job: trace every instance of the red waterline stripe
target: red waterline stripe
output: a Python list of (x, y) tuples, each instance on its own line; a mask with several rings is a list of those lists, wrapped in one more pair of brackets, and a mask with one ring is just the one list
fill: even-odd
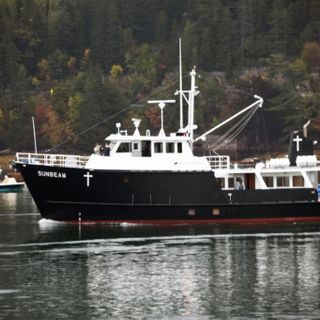
[(312, 217), (290, 217), (268, 218), (255, 218), (245, 219), (241, 218), (235, 219), (216, 219), (182, 220), (144, 220), (76, 220), (60, 221), (70, 224), (83, 224), (87, 225), (94, 224), (117, 224), (126, 223), (130, 224), (161, 225), (198, 224), (271, 224), (284, 223), (307, 222), (320, 222), (320, 216), (315, 217), (311, 216)]

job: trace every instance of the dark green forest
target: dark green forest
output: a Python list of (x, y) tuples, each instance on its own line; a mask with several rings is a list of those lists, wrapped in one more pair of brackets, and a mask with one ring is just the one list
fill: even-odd
[[(15, 151), (31, 150), (33, 145), (31, 116), (35, 117), (38, 146), (41, 151), (49, 149), (61, 152), (72, 150), (88, 152), (96, 141), (100, 141), (111, 132), (115, 132), (115, 123), (121, 120), (122, 126), (132, 130), (131, 117), (143, 117), (142, 128), (159, 129), (159, 108), (146, 104), (149, 98), (171, 98), (178, 87), (178, 38), (182, 38), (184, 82), (189, 85), (188, 73), (194, 65), (199, 75), (198, 84), (201, 93), (196, 97), (196, 119), (199, 134), (253, 101), (253, 93), (262, 96), (265, 100), (263, 113), (257, 116), (246, 132), (248, 143), (261, 143), (267, 139), (272, 146), (284, 139), (289, 131), (312, 119), (311, 129), (314, 136), (320, 133), (320, 0), (94, 0), (0, 0), (0, 150), (10, 148)], [(165, 109), (165, 122), (168, 130), (177, 130), (178, 106), (170, 106)]]

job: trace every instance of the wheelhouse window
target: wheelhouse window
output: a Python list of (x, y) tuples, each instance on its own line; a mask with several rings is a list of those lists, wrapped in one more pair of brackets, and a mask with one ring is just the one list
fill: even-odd
[(163, 151), (163, 143), (161, 142), (155, 142), (154, 145), (154, 152), (157, 153), (162, 153)]
[(139, 143), (135, 142), (133, 144), (133, 151), (138, 151), (139, 149)]
[(174, 153), (174, 143), (172, 142), (167, 142), (166, 145), (166, 153)]
[(177, 144), (177, 151), (178, 153), (182, 153), (182, 144), (183, 143), (179, 142)]
[(131, 143), (127, 142), (122, 142), (119, 146), (117, 150), (117, 153), (127, 153), (131, 152)]
[(147, 140), (146, 141), (142, 141), (141, 143), (142, 153), (142, 157), (150, 157), (151, 155), (151, 141)]

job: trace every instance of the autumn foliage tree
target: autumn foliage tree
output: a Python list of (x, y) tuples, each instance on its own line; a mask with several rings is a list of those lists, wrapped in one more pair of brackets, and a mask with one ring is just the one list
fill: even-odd
[[(195, 64), (201, 77), (200, 92), (197, 103), (196, 118), (200, 129), (217, 122), (220, 116), (238, 109), (225, 98), (231, 96), (238, 102), (248, 101), (256, 79), (249, 79), (246, 85), (251, 86), (250, 90), (238, 87), (243, 73), (250, 69), (264, 70), (265, 78), (259, 80), (268, 90), (262, 94), (278, 129), (270, 131), (284, 134), (294, 126), (294, 122), (311, 117), (318, 120), (320, 81), (319, 24), (320, 10), (319, 1), (289, 0), (229, 1), (217, 0), (166, 0), (160, 1), (128, 0), (54, 0), (0, 0), (0, 150), (9, 147), (26, 150), (33, 147), (31, 116), (39, 117), (37, 121), (41, 145), (44, 149), (57, 144), (62, 152), (64, 148), (76, 148), (87, 152), (94, 142), (114, 127), (114, 120), (130, 123), (131, 115), (146, 116), (150, 126), (157, 131), (159, 127), (159, 114), (156, 108), (147, 107), (146, 100), (172, 77), (172, 83), (177, 80), (178, 66), (178, 38), (182, 37), (184, 81), (186, 85), (189, 71)], [(170, 128), (174, 128), (178, 108), (171, 108), (165, 118)], [(142, 105), (143, 111), (129, 107), (137, 104)], [(127, 110), (129, 114), (123, 114), (120, 110)], [(171, 98), (177, 83), (170, 93)]]

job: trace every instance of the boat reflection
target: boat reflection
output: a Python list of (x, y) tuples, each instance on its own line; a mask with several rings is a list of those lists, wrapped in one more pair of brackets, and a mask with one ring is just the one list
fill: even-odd
[[(320, 227), (315, 224), (301, 224), (276, 226), (256, 225), (241, 226), (237, 225), (194, 225), (154, 226), (121, 224), (111, 225), (100, 225), (70, 224), (41, 220), (34, 216), (9, 215), (20, 223), (21, 229), (17, 229), (18, 223), (12, 229), (5, 218), (2, 231), (10, 233), (2, 242), (0, 249), (1, 261), (5, 261), (0, 278), (3, 283), (11, 279), (12, 265), (20, 267), (17, 279), (23, 300), (8, 300), (17, 311), (33, 309), (34, 301), (43, 306), (55, 306), (46, 309), (49, 319), (58, 314), (68, 318), (67, 310), (74, 310), (85, 319), (126, 318), (175, 318), (208, 319), (212, 316), (217, 319), (285, 319), (299, 315), (301, 319), (317, 318), (320, 310), (318, 295), (320, 287)], [(12, 283), (7, 288), (16, 288)], [(16, 236), (9, 235), (15, 232)]]
[(311, 236), (297, 235), (280, 235), (242, 236), (236, 235), (209, 237), (197, 235), (181, 237), (157, 238), (153, 240), (137, 241), (133, 240), (108, 243), (88, 243), (89, 252), (87, 281), (88, 285), (87, 292), (92, 307), (98, 312), (102, 310), (108, 314), (129, 314), (133, 317), (140, 315), (165, 314), (169, 317), (179, 314), (183, 316), (191, 316), (205, 314), (213, 314), (217, 316), (251, 316), (257, 318), (268, 313), (276, 317), (285, 314), (308, 314), (318, 302), (317, 295), (320, 289), (320, 272), (318, 266), (320, 262), (319, 250), (315, 247), (319, 245), (320, 233)]
[(100, 224), (102, 223), (92, 224), (74, 223), (70, 224), (53, 220), (41, 219), (38, 223), (38, 227), (41, 235), (51, 234), (51, 236), (61, 237), (61, 234), (70, 239), (82, 239), (80, 240), (91, 239), (118, 238), (127, 237), (146, 237), (165, 236), (206, 235), (237, 236), (250, 235), (255, 236), (261, 234), (294, 234), (308, 232), (316, 232), (320, 231), (320, 223), (310, 222), (274, 224), (250, 224), (246, 225), (232, 224), (187, 224), (165, 225), (154, 225), (121, 223), (107, 224)]
[(38, 215), (38, 211), (36, 206), (32, 199), (30, 194), (27, 188), (23, 188), (18, 192), (0, 192), (0, 213), (3, 214), (19, 215), (24, 214), (31, 214)]
[(1, 206), (10, 207), (12, 207), (11, 208), (16, 206), (17, 198), (17, 193), (13, 192), (1, 192), (0, 195)]

